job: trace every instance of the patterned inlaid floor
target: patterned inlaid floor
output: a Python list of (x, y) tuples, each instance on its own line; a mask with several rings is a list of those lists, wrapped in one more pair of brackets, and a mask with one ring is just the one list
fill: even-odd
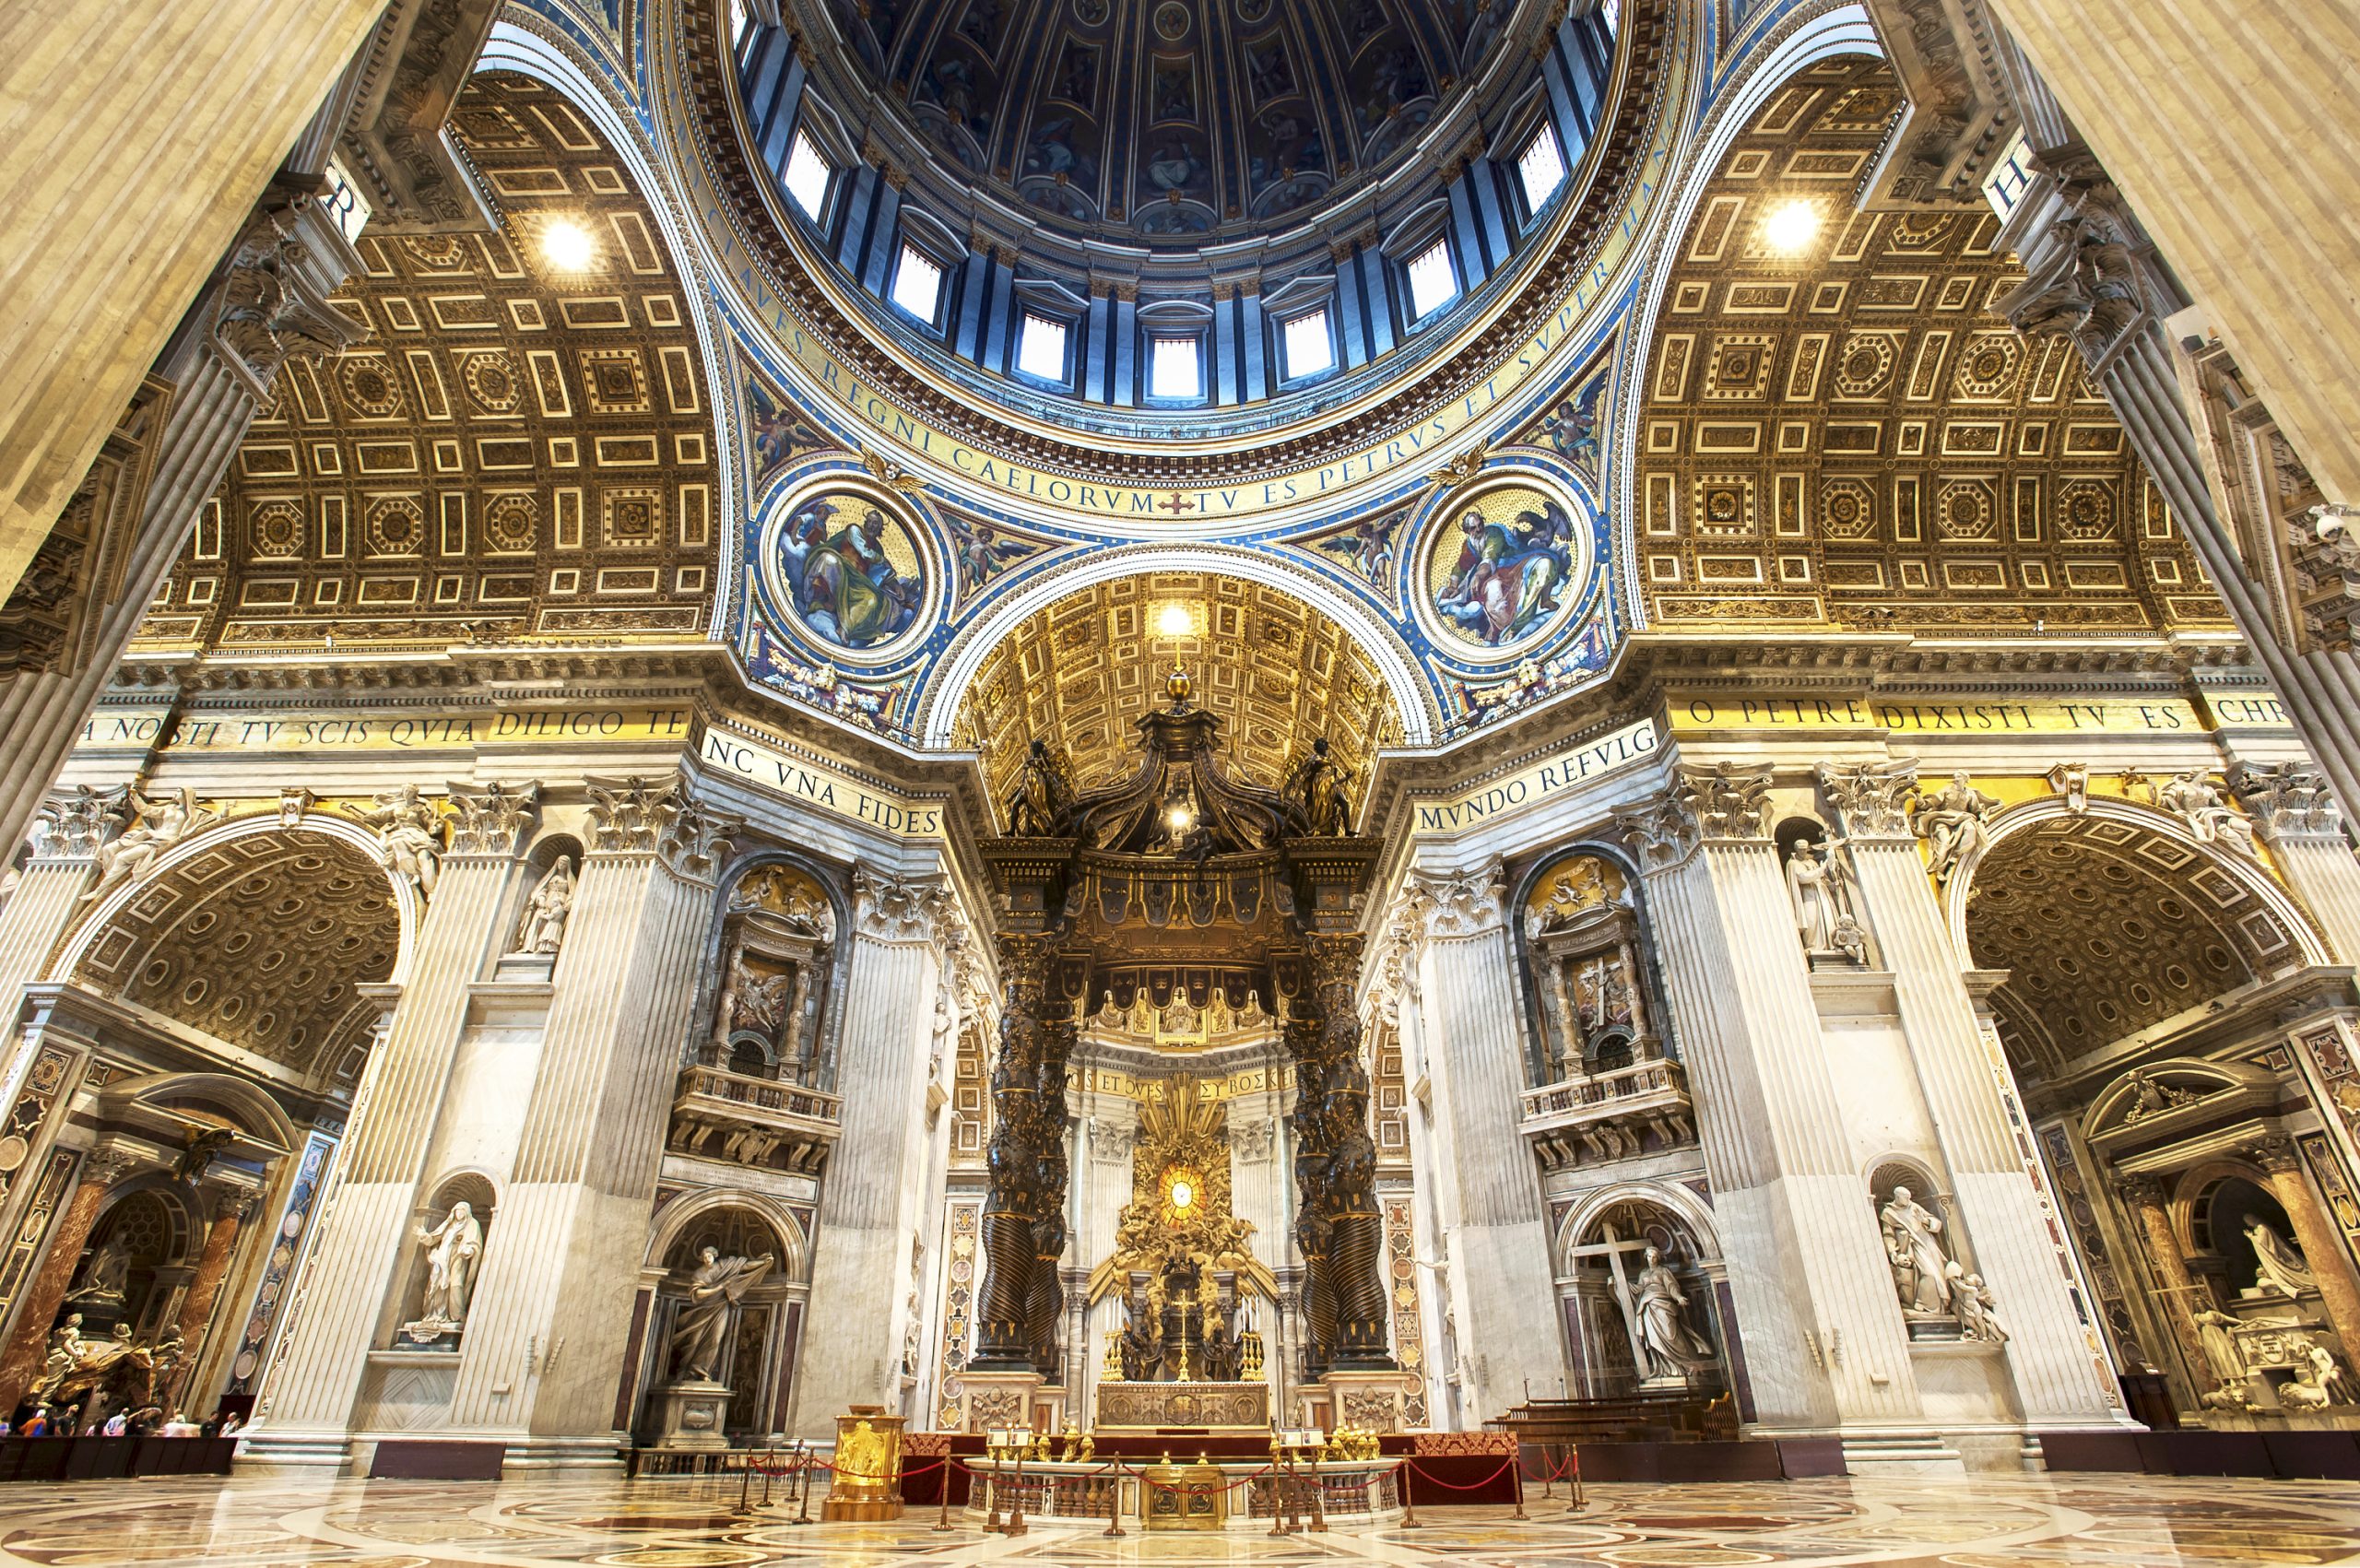
[(1360, 1561), (1397, 1568), (1557, 1568), (1601, 1564), (1697, 1568), (1761, 1563), (1953, 1565), (1957, 1568), (2360, 1562), (2360, 1483), (2169, 1480), (2125, 1476), (1894, 1480), (1752, 1484), (1596, 1486), (1578, 1513), (1559, 1498), (1532, 1500), (1528, 1523), (1498, 1507), (1425, 1510), (1424, 1527), (1276, 1538), (1260, 1534), (1104, 1536), (1043, 1523), (1016, 1540), (963, 1527), (936, 1534), (930, 1511), (889, 1526), (793, 1526), (785, 1508), (736, 1515), (737, 1488), (696, 1481), (459, 1483), (184, 1480), (18, 1486), (0, 1491), (0, 1567), (79, 1568), (196, 1563), (230, 1568), (440, 1568), (442, 1564), (530, 1568), (581, 1563), (631, 1568), (751, 1568), (767, 1563), (846, 1568), (901, 1563), (1046, 1568), (1137, 1563), (1288, 1565)]

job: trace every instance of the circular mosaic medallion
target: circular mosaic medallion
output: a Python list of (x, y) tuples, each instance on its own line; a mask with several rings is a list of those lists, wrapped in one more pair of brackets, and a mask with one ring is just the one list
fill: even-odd
[(1420, 620), (1444, 649), (1481, 663), (1503, 659), (1536, 646), (1562, 627), (1584, 595), (1591, 562), (1590, 530), (1576, 503), (1519, 477), (1477, 487), (1454, 497), (1428, 524), (1412, 593)]
[(783, 501), (765, 530), (762, 554), (765, 575), (776, 601), (811, 639), (858, 662), (881, 663), (915, 645), (930, 627), (940, 584), (918, 528), (895, 500), (832, 478)]

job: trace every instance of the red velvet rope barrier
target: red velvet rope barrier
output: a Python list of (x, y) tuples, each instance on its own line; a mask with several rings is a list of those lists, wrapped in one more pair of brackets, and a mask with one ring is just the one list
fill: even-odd
[(1517, 1458), (1512, 1457), (1503, 1461), (1499, 1468), (1480, 1481), (1465, 1485), (1460, 1485), (1441, 1480), (1410, 1459), (1404, 1459), (1403, 1464), (1410, 1468), (1423, 1480), (1445, 1490), (1462, 1491), (1473, 1491), (1491, 1485), (1518, 1464)]

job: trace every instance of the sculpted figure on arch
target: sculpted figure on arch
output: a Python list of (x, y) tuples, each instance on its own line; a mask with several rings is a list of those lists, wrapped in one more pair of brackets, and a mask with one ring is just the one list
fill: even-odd
[(1959, 865), (1988, 842), (1987, 825), (2001, 802), (1970, 784), (1968, 773), (1953, 772), (1951, 783), (1937, 791), (1918, 796), (1912, 819), (1919, 836), (1929, 841), (1932, 873), (1938, 881), (1947, 882)]

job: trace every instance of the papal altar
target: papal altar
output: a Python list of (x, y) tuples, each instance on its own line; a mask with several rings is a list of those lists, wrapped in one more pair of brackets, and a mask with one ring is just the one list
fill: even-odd
[(1266, 1530), (1280, 1517), (1372, 1527), (1398, 1523), (1404, 1513), (1398, 1459), (1307, 1460), (1287, 1465), (1266, 1458), (1206, 1460), (1193, 1457), (1131, 1464), (986, 1459), (972, 1462), (967, 1519), (980, 1525), (1020, 1511), (1025, 1518), (1107, 1521), (1150, 1529)]
[(1269, 1385), (1259, 1382), (1184, 1382), (1136, 1383), (1107, 1381), (1097, 1385), (1096, 1423), (1099, 1430), (1218, 1429), (1227, 1428), (1267, 1429), (1270, 1424)]

